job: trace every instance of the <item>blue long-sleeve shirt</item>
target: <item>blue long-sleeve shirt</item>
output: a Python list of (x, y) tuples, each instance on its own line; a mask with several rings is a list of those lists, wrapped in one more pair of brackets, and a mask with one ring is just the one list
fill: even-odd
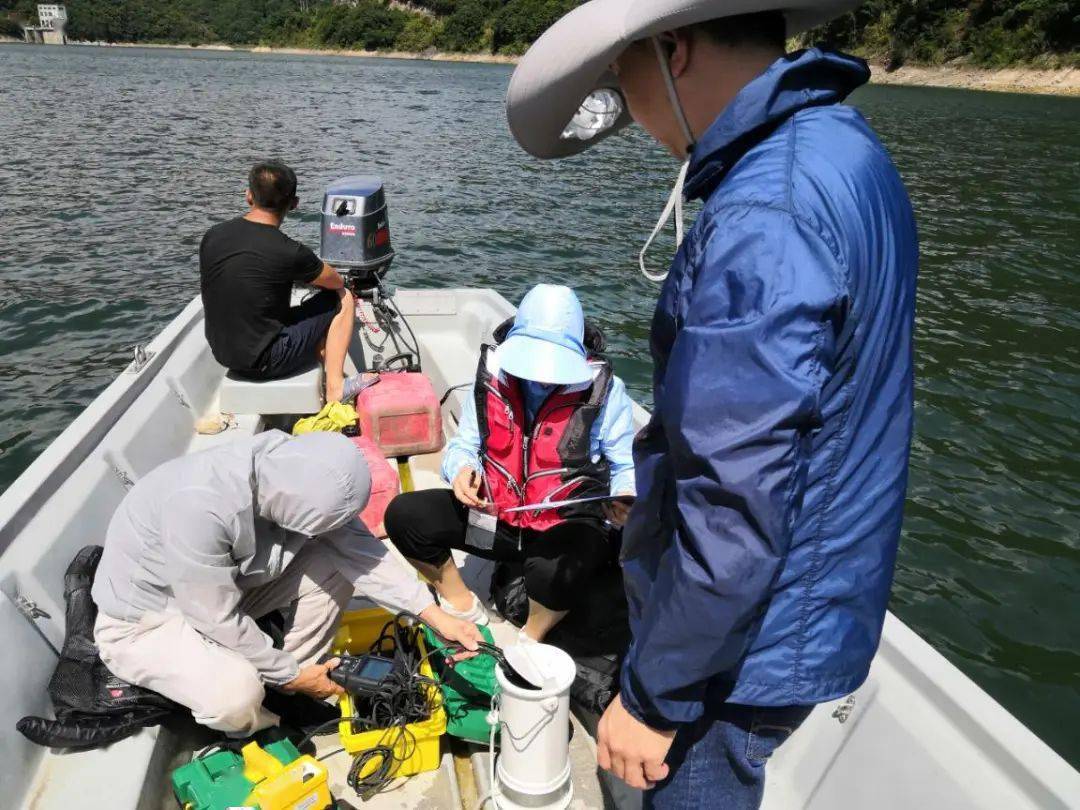
[[(609, 394), (593, 427), (590, 437), (590, 451), (594, 462), (606, 457), (610, 467), (610, 494), (632, 494), (636, 493), (632, 447), (635, 431), (633, 421), (632, 404), (623, 381), (617, 377), (613, 377)], [(467, 466), (480, 470), (479, 455), (481, 441), (477, 421), (474, 388), (470, 392), (463, 406), (456, 435), (449, 441), (443, 457), (442, 474), (446, 482), (452, 482), (462, 468)], [(534, 383), (523, 381), (528, 418), (532, 420), (547, 394)]]

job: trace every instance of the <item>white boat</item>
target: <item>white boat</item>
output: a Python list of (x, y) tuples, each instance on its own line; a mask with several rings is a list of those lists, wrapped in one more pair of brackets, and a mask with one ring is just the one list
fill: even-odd
[[(164, 461), (263, 429), (281, 414), (313, 413), (320, 405), (318, 372), (272, 383), (242, 383), (229, 379), (213, 358), (203, 335), (203, 313), (198, 299), (190, 303), (0, 497), (0, 635), (6, 652), (0, 659), (0, 728), (0, 806), (31, 810), (118, 810), (169, 807), (167, 773), (186, 755), (181, 738), (160, 728), (149, 728), (104, 750), (70, 753), (36, 747), (13, 729), (21, 716), (51, 714), (46, 688), (64, 635), (63, 571), (79, 547), (102, 541), (110, 516), (132, 484)], [(794, 808), (904, 810), (987, 808), (1080, 808), (1080, 774), (901, 622), (890, 614), (868, 682), (850, 697), (817, 707), (807, 722), (770, 762), (765, 807), (771, 810)], [(445, 428), (452, 434), (465, 392), (451, 389), (473, 379), (478, 346), (514, 308), (491, 290), (399, 290), (394, 299), (415, 330), (425, 369), (444, 401)], [(442, 769), (420, 776), (367, 804), (373, 807), (469, 807), (471, 787), (447, 754)], [(573, 759), (578, 807), (635, 806), (641, 797), (626, 791), (601, 791), (587, 734), (577, 734)], [(223, 411), (236, 413), (236, 426), (214, 437), (195, 433), (196, 419)], [(438, 457), (415, 457), (409, 462), (416, 487), (438, 486)], [(342, 807), (359, 806), (359, 800), (337, 788)], [(354, 340), (354, 358), (363, 362), (364, 341)], [(477, 756), (477, 779), (483, 779), (483, 756)]]

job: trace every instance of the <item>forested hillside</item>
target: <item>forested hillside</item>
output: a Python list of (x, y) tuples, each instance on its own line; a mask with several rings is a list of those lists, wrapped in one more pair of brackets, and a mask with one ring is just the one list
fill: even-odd
[[(212, 43), (422, 51), (432, 50), (510, 54), (520, 53), (553, 21), (576, 4), (576, 0), (355, 0), (344, 2), (328, 0), (67, 0), (70, 22), (68, 30), (71, 39), (128, 42)], [(906, 63), (938, 64), (958, 59), (989, 67), (1033, 62), (1047, 66), (1080, 65), (1080, 0), (867, 0), (857, 11), (803, 38), (803, 42), (825, 42), (894, 66)], [(0, 16), (8, 19), (7, 31), (15, 32), (14, 21), (35, 19), (35, 0), (0, 0)]]
[(1080, 65), (1080, 0), (867, 0), (854, 12), (813, 33), (814, 38), (884, 63), (889, 68), (905, 63), (940, 64), (961, 58), (986, 68), (1031, 63), (1051, 67)]

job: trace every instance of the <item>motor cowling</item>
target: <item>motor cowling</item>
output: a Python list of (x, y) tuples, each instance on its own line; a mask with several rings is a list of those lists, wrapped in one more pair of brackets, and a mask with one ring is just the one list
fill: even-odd
[(394, 255), (390, 237), (388, 214), (383, 183), (379, 176), (357, 175), (344, 178), (328, 185), (324, 195), (321, 219), (320, 257), (345, 275), (354, 292), (376, 288), (387, 272)]

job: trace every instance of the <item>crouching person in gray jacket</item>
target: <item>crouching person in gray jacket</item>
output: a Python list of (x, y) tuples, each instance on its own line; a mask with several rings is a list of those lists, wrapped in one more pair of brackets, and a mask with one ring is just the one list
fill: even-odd
[[(447, 637), (473, 650), (480, 637), (475, 626), (451, 617), (435, 605), (428, 591), (356, 517), (370, 495), (370, 477), (363, 455), (340, 434), (315, 433), (293, 438), (275, 430), (165, 463), (139, 481), (122, 502), (110, 524), (92, 592), (99, 613), (94, 633), (104, 663), (120, 678), (155, 691), (189, 708), (198, 723), (242, 737), (279, 722), (262, 704), (266, 685), (322, 699), (342, 691), (327, 675), (336, 662), (316, 663), (330, 648), (341, 613), (354, 593), (365, 596), (391, 611), (410, 610)], [(278, 608), (288, 611), (283, 649), (276, 649), (255, 621)]]

